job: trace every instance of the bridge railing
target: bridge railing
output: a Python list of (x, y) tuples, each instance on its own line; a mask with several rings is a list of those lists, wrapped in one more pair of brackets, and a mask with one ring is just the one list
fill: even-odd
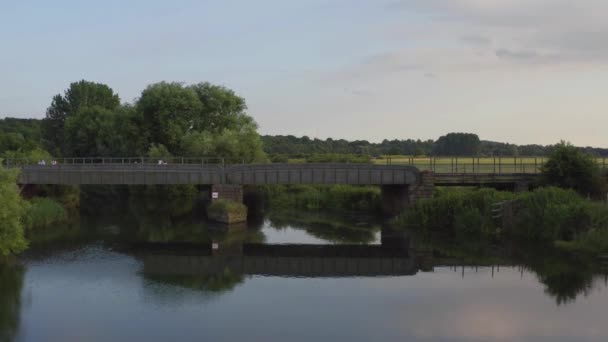
[(236, 158), (212, 157), (170, 157), (162, 158), (140, 157), (73, 157), (69, 158), (45, 158), (41, 159), (25, 158), (10, 158), (3, 160), (1, 165), (5, 167), (19, 167), (27, 165), (97, 165), (110, 164), (115, 165), (119, 164), (148, 165), (163, 165), (167, 164), (174, 165), (178, 164), (187, 165), (209, 165), (246, 164), (248, 160)]
[[(415, 167), (422, 171), (427, 170), (440, 174), (537, 174), (541, 172), (542, 165), (546, 162), (547, 157), (385, 157), (372, 160), (372, 164), (381, 165), (398, 166), (402, 165)], [(21, 167), (27, 165), (59, 165), (63, 166), (72, 165), (136, 165), (146, 166), (161, 165), (242, 165), (251, 164), (248, 160), (236, 158), (212, 157), (173, 157), (161, 158), (139, 157), (78, 157), (74, 158), (48, 158), (36, 160), (31, 158), (10, 158), (1, 161), (3, 167)], [(600, 168), (608, 170), (608, 158), (597, 158), (596, 162)]]

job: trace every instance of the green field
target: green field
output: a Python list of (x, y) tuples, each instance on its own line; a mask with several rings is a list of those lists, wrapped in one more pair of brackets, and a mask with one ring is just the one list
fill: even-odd
[[(431, 170), (437, 173), (539, 173), (542, 165), (546, 161), (547, 157), (422, 157), (400, 156), (383, 156), (373, 159), (374, 164), (400, 165), (407, 165), (414, 166), (422, 170)], [(597, 158), (596, 161), (603, 169), (608, 167), (608, 158)]]
[[(414, 166), (421, 170), (430, 170), (437, 173), (539, 173), (542, 164), (546, 161), (547, 157), (418, 157), (399, 155), (386, 155), (370, 159), (373, 163), (379, 165), (405, 165)], [(608, 158), (597, 158), (596, 161), (601, 168), (608, 168)], [(307, 160), (302, 158), (300, 159), (290, 159), (288, 163), (303, 163)]]

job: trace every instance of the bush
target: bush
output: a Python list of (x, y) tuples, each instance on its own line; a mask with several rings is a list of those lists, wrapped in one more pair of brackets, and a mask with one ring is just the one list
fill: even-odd
[(37, 228), (50, 226), (50, 225), (64, 221), (67, 219), (67, 215), (66, 211), (62, 205), (54, 200), (49, 198), (34, 198), (27, 207), (27, 209), (24, 218), (26, 228)]
[(569, 143), (559, 142), (551, 153), (548, 160), (542, 167), (542, 184), (546, 186), (555, 186), (567, 189), (572, 189), (584, 196), (588, 196), (603, 197), (606, 191), (606, 186), (605, 182), (601, 176), (600, 169), (595, 160), (592, 156), (583, 152)]
[(0, 256), (6, 256), (13, 253), (17, 253), (22, 251), (28, 246), (24, 236), (24, 230), (22, 220), (22, 216), (25, 211), (25, 201), (21, 198), (17, 184), (17, 172), (13, 170), (8, 170), (0, 167)]
[[(575, 240), (594, 230), (608, 229), (608, 207), (602, 204), (585, 200), (572, 190), (550, 187), (537, 189), (533, 192), (516, 194), (487, 189), (472, 191), (448, 191), (431, 199), (421, 200), (412, 208), (397, 218), (397, 224), (418, 226), (425, 232), (434, 228), (446, 229), (458, 234), (490, 236), (498, 233), (518, 239), (540, 241)], [(515, 215), (513, 224), (508, 227), (504, 227), (492, 218), (492, 204), (506, 200), (515, 200), (514, 205)], [(498, 228), (510, 228), (503, 231)]]
[(240, 215), (247, 215), (247, 208), (244, 204), (229, 200), (225, 199), (219, 199), (212, 202), (207, 209), (209, 216), (220, 216), (226, 213), (234, 213)]
[(292, 185), (290, 186), (280, 185), (258, 187), (258, 190), (263, 193), (266, 201), (271, 208), (286, 209), (293, 208), (312, 210), (320, 209), (349, 210), (377, 212), (381, 211), (381, 196), (379, 187), (367, 186), (337, 185), (328, 186), (324, 185), (315, 186), (309, 185)]
[(426, 230), (434, 228), (450, 228), (459, 233), (479, 233), (490, 234), (496, 231), (496, 227), (492, 218), (492, 204), (500, 201), (513, 199), (516, 196), (512, 193), (502, 192), (492, 189), (482, 189), (480, 190), (448, 190), (439, 192), (438, 195), (430, 199), (424, 199), (417, 201), (414, 207), (399, 216), (396, 220), (398, 224), (405, 225), (414, 225)]

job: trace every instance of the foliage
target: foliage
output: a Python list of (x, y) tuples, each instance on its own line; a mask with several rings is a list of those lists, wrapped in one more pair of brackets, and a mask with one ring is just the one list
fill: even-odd
[(14, 170), (7, 170), (0, 167), (0, 257), (15, 253), (21, 252), (28, 246), (24, 236), (24, 229), (22, 219), (25, 209), (26, 204), (20, 195), (19, 189), (16, 182), (17, 174)]
[(149, 86), (143, 91), (136, 105), (138, 112), (142, 114), (144, 127), (149, 143), (161, 144), (167, 147), (171, 152), (180, 154), (180, 139), (188, 132), (193, 129), (199, 120), (199, 114), (202, 108), (202, 105), (195, 92), (179, 83), (174, 83), (160, 82)]
[(231, 90), (225, 87), (211, 84), (207, 82), (204, 82), (188, 87), (194, 91), (202, 105), (200, 119), (197, 123), (199, 126), (194, 129), (216, 133), (220, 133), (224, 130), (239, 130), (243, 124), (242, 119), (246, 117), (245, 113), (247, 106), (244, 98), (238, 96)]
[(166, 160), (171, 158), (171, 154), (165, 146), (161, 144), (152, 144), (149, 149), (147, 154), (149, 158), (157, 159)]
[(413, 225), (418, 226), (425, 230), (432, 229), (436, 227), (447, 227), (451, 228), (458, 233), (479, 233), (491, 235), (495, 233), (497, 228), (494, 223), (492, 217), (492, 204), (500, 201), (509, 200), (514, 198), (514, 194), (506, 192), (500, 192), (493, 189), (482, 189), (478, 190), (449, 190), (438, 192), (434, 198), (430, 199), (422, 199), (417, 201), (413, 208), (407, 211), (396, 219), (401, 225)]
[(41, 135), (40, 120), (34, 119), (26, 119), (6, 118), (4, 119), (0, 119), (0, 155), (4, 154), (8, 151), (23, 152), (31, 150), (36, 148), (40, 148)]
[(71, 83), (69, 88), (65, 92), (63, 96), (59, 94), (54, 97), (49, 108), (47, 110), (46, 116), (42, 123), (42, 131), (45, 141), (47, 149), (56, 155), (65, 154), (66, 150), (65, 133), (65, 126), (68, 119), (82, 110), (86, 108), (98, 107), (110, 110), (116, 109), (120, 104), (120, 99), (108, 85), (80, 80), (82, 81)]
[(219, 199), (214, 201), (208, 206), (207, 210), (210, 216), (218, 217), (223, 215), (225, 213), (232, 213), (240, 215), (247, 215), (247, 208), (244, 204), (229, 200), (225, 199)]
[(50, 198), (35, 198), (30, 201), (24, 216), (25, 227), (29, 229), (47, 227), (57, 223), (64, 222), (67, 218), (67, 213), (63, 206), (58, 202)]
[(476, 156), (480, 151), (481, 146), (479, 137), (475, 134), (465, 133), (449, 133), (448, 135), (442, 136), (436, 141), (433, 153), (434, 155), (451, 156)]
[(7, 342), (15, 340), (19, 326), (22, 303), (21, 303), (23, 283), (25, 268), (17, 263), (3, 261), (0, 257), (0, 341)]
[[(540, 241), (551, 242), (563, 240), (586, 241), (593, 232), (608, 230), (608, 207), (584, 199), (571, 190), (550, 187), (537, 189), (533, 192), (516, 194), (487, 189), (472, 191), (447, 191), (431, 199), (419, 200), (412, 209), (398, 217), (397, 223), (403, 226), (414, 226), (428, 233), (438, 228), (449, 231), (459, 236), (480, 236), (488, 238), (497, 238), (508, 237), (528, 241)], [(516, 214), (513, 223), (508, 227), (501, 227), (501, 223), (493, 218), (492, 205), (505, 200), (514, 200), (513, 205)]]
[(322, 186), (298, 185), (270, 185), (257, 187), (264, 194), (265, 200), (271, 208), (282, 208), (280, 209), (295, 208), (313, 210), (321, 209), (334, 210), (341, 210), (381, 212), (381, 205), (380, 188), (371, 186), (334, 185)]
[(556, 145), (548, 160), (542, 167), (542, 184), (556, 186), (568, 189), (573, 189), (584, 196), (591, 195), (605, 195), (606, 185), (601, 176), (599, 167), (592, 156), (581, 151), (570, 144), (563, 141)]
[[(397, 139), (391, 140), (386, 139), (379, 143), (375, 143), (364, 140), (349, 141), (342, 139), (327, 138), (325, 141), (317, 138), (312, 139), (307, 136), (297, 137), (290, 135), (278, 135), (274, 136), (267, 135), (262, 136), (265, 152), (272, 156), (277, 155), (282, 155), (292, 158), (303, 158), (308, 155), (315, 154), (368, 154), (376, 157), (384, 155), (426, 156), (439, 153), (444, 155), (449, 152), (436, 150), (438, 141), (430, 140)], [(471, 154), (478, 156), (546, 156), (555, 148), (552, 144), (547, 146), (537, 145), (519, 145), (489, 141), (480, 141), (478, 153)], [(608, 157), (608, 148), (579, 147), (578, 149), (598, 157)], [(460, 149), (456, 155), (468, 154)], [(476, 143), (472, 142), (473, 151), (476, 151), (474, 146)]]

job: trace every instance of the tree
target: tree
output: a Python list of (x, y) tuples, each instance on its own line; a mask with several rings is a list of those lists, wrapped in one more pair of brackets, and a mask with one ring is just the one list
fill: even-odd
[(8, 170), (0, 167), (0, 256), (5, 256), (23, 251), (28, 246), (24, 236), (24, 229), (22, 221), (22, 217), (25, 211), (26, 202), (21, 198), (17, 182), (17, 173), (13, 170)]
[(451, 133), (440, 137), (436, 142), (434, 150), (434, 155), (453, 156), (475, 156), (479, 153), (481, 144), (479, 138), (476, 134), (464, 133)]
[(143, 121), (143, 127), (149, 144), (161, 144), (167, 147), (169, 151), (175, 154), (181, 154), (180, 147), (180, 141), (182, 137), (197, 126), (200, 126), (200, 114), (202, 107), (201, 103), (193, 89), (184, 87), (181, 83), (173, 83), (161, 82), (149, 86), (144, 90), (136, 105), (138, 112), (141, 113)]
[(64, 151), (67, 155), (75, 157), (114, 156), (124, 155), (119, 150), (122, 145), (121, 137), (117, 133), (118, 124), (116, 114), (110, 110), (97, 106), (82, 109), (68, 118), (65, 123), (64, 136), (65, 143)]
[(66, 120), (85, 108), (89, 108), (95, 106), (110, 110), (117, 108), (120, 104), (120, 98), (111, 88), (104, 84), (82, 80), (78, 82), (71, 83), (69, 88), (65, 92), (63, 96), (59, 94), (54, 96), (50, 106), (47, 110), (46, 116), (42, 123), (42, 127), (43, 135), (47, 149), (54, 154), (64, 154), (65, 150), (64, 137), (64, 131)]
[(189, 87), (195, 92), (202, 105), (199, 119), (197, 122), (200, 126), (194, 128), (197, 130), (209, 131), (217, 133), (225, 129), (236, 129), (239, 123), (239, 118), (245, 115), (246, 105), (245, 99), (236, 95), (233, 91), (225, 87), (204, 82), (193, 85)]
[(563, 141), (555, 145), (547, 161), (542, 167), (542, 183), (568, 189), (572, 189), (585, 196), (590, 195), (603, 195), (605, 192), (605, 183), (601, 176), (599, 167), (592, 156), (583, 152), (579, 149), (569, 143)]

